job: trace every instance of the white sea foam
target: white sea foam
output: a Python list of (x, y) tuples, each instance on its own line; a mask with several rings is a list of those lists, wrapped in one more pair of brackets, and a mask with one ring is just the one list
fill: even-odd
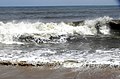
[[(69, 50), (61, 54), (58, 54), (58, 52), (54, 50), (47, 49), (43, 48), (45, 49), (41, 49), (29, 52), (25, 52), (20, 50), (14, 50), (10, 52), (8, 51), (10, 50), (2, 51), (1, 49), (0, 54), (0, 64), (1, 62), (8, 63), (8, 62), (14, 64), (18, 65), (17, 64), (22, 62), (22, 64), (31, 64), (35, 66), (40, 65), (44, 66), (45, 65), (54, 64), (54, 66), (58, 65), (59, 66), (72, 68), (75, 67), (86, 67), (86, 65), (95, 65), (96, 67), (105, 66), (103, 65), (108, 65), (110, 67), (117, 66), (115, 65), (120, 66), (120, 50), (118, 49), (102, 50), (97, 50), (94, 52), (90, 54), (88, 50), (82, 51), (73, 50)], [(82, 52), (84, 53), (81, 53)]]
[(20, 23), (12, 22), (8, 22), (6, 23), (0, 22), (0, 42), (3, 43), (9, 44), (14, 43), (21, 44), (22, 42), (18, 39), (22, 36), (20, 35), (27, 36), (25, 35), (30, 36), (36, 39), (40, 38), (41, 39), (49, 41), (51, 36), (54, 37), (65, 36), (59, 39), (61, 40), (57, 41), (58, 42), (66, 42), (66, 39), (64, 39), (70, 36), (73, 36), (77, 34), (78, 35), (97, 35), (97, 33), (96, 24), (99, 23), (100, 25), (99, 29), (100, 31), (103, 35), (110, 34), (109, 31), (110, 31), (109, 27), (107, 27), (106, 23), (110, 21), (112, 19), (109, 17), (100, 17), (102, 18), (98, 18), (93, 20), (86, 20), (84, 23), (84, 25), (81, 25), (73, 26), (63, 22), (59, 23), (51, 23), (53, 22), (49, 23), (35, 22), (34, 23), (28, 22), (18, 22)]
[[(23, 44), (27, 42), (38, 42), (42, 41), (44, 43), (55, 43), (62, 43), (66, 42), (68, 37), (82, 35), (80, 36), (93, 35), (97, 35), (99, 29), (99, 32), (103, 35), (108, 35), (110, 34), (110, 30), (108, 26), (107, 25), (108, 22), (112, 20), (112, 18), (108, 17), (102, 17), (100, 18), (99, 18), (91, 20), (85, 20), (84, 23), (80, 24), (79, 24), (75, 26), (71, 24), (62, 22), (60, 23), (51, 23), (33, 22), (35, 23), (27, 22), (18, 22), (20, 23), (12, 22), (8, 22), (6, 23), (0, 22), (0, 41), (1, 43), (10, 44)], [(5, 63), (11, 64), (14, 65), (14, 64), (19, 65), (20, 63), (25, 64), (31, 64), (35, 66), (42, 65), (47, 65), (51, 64), (58, 65), (65, 67), (83, 67), (87, 65), (99, 65), (97, 66), (106, 64), (112, 66), (116, 65), (120, 66), (120, 50), (118, 49), (112, 49), (108, 50), (102, 49), (96, 50), (96, 49), (92, 52), (88, 52), (90, 51), (89, 49), (81, 50), (68, 50), (64, 49), (62, 53), (60, 53), (56, 50), (52, 50), (46, 47), (47, 48), (42, 48), (30, 51), (31, 50), (24, 51), (26, 50), (14, 49), (6, 49), (0, 50), (0, 64)]]

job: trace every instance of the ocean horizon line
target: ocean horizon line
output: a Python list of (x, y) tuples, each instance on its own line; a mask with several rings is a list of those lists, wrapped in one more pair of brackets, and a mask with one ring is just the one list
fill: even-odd
[(4, 5), (6, 6), (0, 6), (1, 7), (105, 7), (103, 6), (108, 7), (106, 6), (110, 7), (113, 6), (111, 7), (115, 6), (116, 7), (120, 5), (11, 5), (13, 6), (9, 5)]

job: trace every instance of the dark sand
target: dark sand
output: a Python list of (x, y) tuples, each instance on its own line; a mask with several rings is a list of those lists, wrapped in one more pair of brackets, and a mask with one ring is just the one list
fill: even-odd
[(115, 69), (108, 68), (100, 69), (93, 68), (87, 69), (77, 69), (63, 68), (51, 69), (47, 68), (33, 67), (28, 67), (12, 66), (0, 66), (0, 79), (120, 79), (120, 69), (116, 68), (118, 69), (113, 68)]

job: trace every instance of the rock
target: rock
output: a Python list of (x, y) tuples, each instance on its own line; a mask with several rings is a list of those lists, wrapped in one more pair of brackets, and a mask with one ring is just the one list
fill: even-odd
[(111, 29), (111, 30), (115, 30), (116, 31), (120, 30), (120, 20), (113, 20), (108, 23)]
[(108, 24), (111, 30), (111, 34), (118, 35), (120, 35), (120, 20), (113, 20), (108, 23)]

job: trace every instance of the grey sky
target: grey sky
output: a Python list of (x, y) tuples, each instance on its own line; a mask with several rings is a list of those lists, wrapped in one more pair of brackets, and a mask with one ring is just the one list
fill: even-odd
[(115, 0), (0, 0), (0, 6), (58, 6), (73, 5), (117, 5), (117, 1)]

